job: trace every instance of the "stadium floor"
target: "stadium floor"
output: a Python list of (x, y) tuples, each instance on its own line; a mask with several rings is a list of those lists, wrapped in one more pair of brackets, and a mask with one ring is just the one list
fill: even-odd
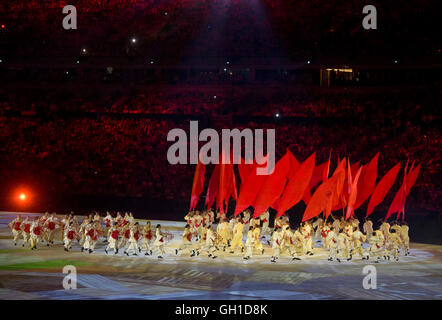
[[(356, 259), (339, 263), (326, 261), (327, 252), (320, 248), (315, 248), (315, 255), (293, 263), (288, 256), (282, 256), (276, 264), (270, 262), (271, 248), (266, 244), (264, 255), (255, 256), (249, 261), (244, 261), (240, 255), (220, 254), (216, 260), (210, 259), (204, 254), (191, 259), (189, 255), (175, 256), (174, 250), (179, 242), (180, 228), (185, 224), (180, 222), (162, 221), (163, 229), (174, 233), (174, 238), (168, 246), (163, 260), (158, 260), (156, 256), (125, 256), (121, 253), (117, 255), (104, 253), (104, 244), (100, 243), (92, 254), (81, 253), (76, 243), (71, 252), (64, 252), (60, 241), (50, 248), (43, 244), (35, 252), (12, 244), (11, 235), (6, 225), (12, 216), (2, 213), (0, 217), (0, 299), (63, 299), (183, 299), (187, 300), (210, 299), (375, 299), (442, 299), (442, 246), (416, 243), (411, 244), (411, 255), (407, 257), (400, 256), (400, 262), (384, 261), (377, 263)], [(74, 265), (77, 270), (77, 290), (64, 290), (62, 285), (63, 279), (66, 275), (61, 272), (66, 265)], [(377, 280), (377, 289), (363, 289), (364, 276), (363, 267), (370, 264), (376, 266)], [(151, 221), (154, 226), (158, 221)]]

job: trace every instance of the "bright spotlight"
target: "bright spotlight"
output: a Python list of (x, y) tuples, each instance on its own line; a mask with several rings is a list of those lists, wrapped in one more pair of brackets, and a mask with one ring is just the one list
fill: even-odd
[(26, 198), (26, 194), (22, 193), (19, 195), (19, 199), (22, 201), (24, 201)]
[(131, 42), (132, 40), (132, 43), (136, 43), (137, 39), (136, 41), (136, 38), (132, 38)]
[(277, 112), (275, 115), (276, 118), (279, 118), (280, 116), (279, 112), (278, 114)]

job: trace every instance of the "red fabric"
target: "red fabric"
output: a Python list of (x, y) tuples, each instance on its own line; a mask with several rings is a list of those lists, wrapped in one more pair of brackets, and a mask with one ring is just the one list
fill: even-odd
[(192, 211), (195, 209), (198, 202), (199, 197), (203, 189), (205, 178), (205, 168), (204, 164), (201, 163), (199, 159), (198, 158), (198, 163), (195, 169), (191, 195), (190, 207), (190, 211)]
[(352, 183), (350, 190), (349, 198), (347, 206), (346, 217), (346, 219), (348, 219), (353, 215), (354, 207), (356, 200), (358, 189), (358, 183), (362, 168), (361, 166), (356, 174)]
[(20, 231), (20, 228), (21, 222), (18, 221), (14, 223), (14, 228), (16, 231)]
[(68, 231), (67, 236), (68, 239), (73, 240), (74, 238), (75, 232), (73, 230), (69, 230), (71, 231)]
[(113, 232), (112, 230), (111, 237), (116, 240), (117, 240), (119, 236), (119, 232), (118, 230), (114, 230)]
[(241, 158), (241, 162), (238, 166), (239, 175), (240, 175), (241, 184), (245, 183), (245, 180), (246, 182), (248, 176), (252, 173), (252, 171), (254, 168), (253, 162), (251, 163), (245, 163), (245, 160)]
[(284, 190), (287, 180), (288, 172), (289, 174), (291, 153), (287, 148), (286, 154), (276, 163), (275, 168), (272, 174), (265, 176), (266, 177), (265, 181), (260, 190), (253, 204), (255, 209), (253, 217), (255, 218), (263, 213), (280, 197)]
[(258, 165), (255, 163), (249, 166), (252, 166), (250, 174), (247, 179), (247, 180), (241, 183), (240, 191), (239, 196), (237, 201), (234, 215), (236, 216), (242, 212), (246, 209), (252, 204), (255, 199), (267, 176), (263, 175), (257, 175), (256, 172)]
[(151, 240), (153, 237), (152, 231), (150, 230), (148, 230), (145, 237), (149, 240)]
[(51, 220), (48, 224), (48, 229), (50, 230), (54, 230), (55, 228), (55, 223), (52, 221)]
[(138, 242), (140, 235), (139, 231), (136, 231), (134, 235), (134, 237)]
[(188, 241), (191, 241), (191, 237), (192, 237), (191, 233), (188, 233), (186, 237)]
[(126, 230), (124, 235), (126, 239), (129, 239), (130, 235), (130, 230), (128, 230), (130, 229)]
[(95, 233), (95, 230), (93, 229), (89, 229), (87, 233), (88, 236), (93, 237), (94, 237)]
[(33, 229), (33, 233), (38, 236), (39, 236), (41, 232), (41, 228), (42, 227), (38, 226)]
[(376, 206), (383, 200), (395, 181), (400, 168), (400, 162), (387, 172), (377, 185), (374, 190), (371, 196), (368, 206), (366, 216), (368, 217), (373, 211)]
[(27, 223), (25, 224), (24, 225), (24, 232), (26, 233), (30, 233), (30, 230), (31, 224)]
[(415, 182), (419, 173), (421, 165), (419, 164), (415, 169), (411, 168), (409, 174), (405, 174), (403, 183), (400, 188), (397, 192), (391, 204), (387, 213), (386, 218), (387, 219), (394, 213), (398, 213), (398, 218), (400, 213), (404, 213), (404, 210), (406, 198)]
[(363, 168), (361, 175), (359, 180), (358, 191), (356, 202), (354, 209), (358, 209), (370, 196), (373, 192), (376, 186), (377, 172), (379, 154), (378, 152), (369, 163), (366, 167)]
[(337, 201), (338, 197), (337, 196), (338, 190), (337, 186), (341, 184), (340, 182), (344, 179), (345, 171), (345, 159), (341, 161), (341, 162), (336, 169), (331, 178), (330, 178), (319, 186), (316, 190), (308, 204), (303, 217), (303, 221), (305, 221), (315, 217), (325, 210), (326, 210), (328, 215), (330, 213), (333, 201)]
[(216, 197), (218, 193), (219, 183), (219, 164), (217, 164), (214, 169), (212, 173), (207, 191), (205, 204), (208, 208), (212, 207)]
[(288, 210), (299, 202), (305, 193), (306, 188), (307, 189), (313, 173), (315, 165), (315, 158), (316, 154), (314, 152), (310, 157), (303, 162), (298, 168), (297, 172), (289, 179), (286, 187), (282, 196), (281, 195), (281, 200), (277, 209), (278, 213), (277, 214), (278, 217), (284, 214)]

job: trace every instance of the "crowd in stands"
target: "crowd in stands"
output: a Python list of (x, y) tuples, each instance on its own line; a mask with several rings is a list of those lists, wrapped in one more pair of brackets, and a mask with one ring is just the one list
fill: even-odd
[[(200, 123), (200, 128), (206, 125), (216, 129), (227, 128), (276, 128), (277, 148), (277, 160), (289, 148), (296, 157), (302, 160), (316, 150), (319, 162), (326, 160), (331, 152), (334, 158), (348, 156), (354, 161), (366, 163), (379, 151), (381, 155), (378, 171), (383, 174), (401, 160), (403, 169), (408, 158), (422, 163), (422, 172), (410, 197), (413, 205), (440, 211), (441, 207), (440, 197), (441, 161), (440, 149), (441, 131), (437, 124), (427, 125), (424, 115), (437, 117), (437, 112), (424, 112), (412, 103), (424, 101), (413, 100), (413, 93), (394, 94), (394, 89), (388, 97), (385, 91), (377, 95), (371, 95), (358, 89), (344, 93), (332, 89), (319, 96), (305, 90), (289, 93), (280, 90), (280, 97), (262, 90), (259, 95), (255, 89), (254, 100), (248, 95), (251, 88), (228, 93), (228, 100), (220, 92), (214, 99), (214, 92), (199, 88), (156, 91), (130, 96), (122, 95), (101, 112), (92, 102), (83, 104), (86, 115), (61, 117), (55, 111), (75, 103), (75, 97), (54, 96), (54, 112), (40, 116), (38, 112), (28, 115), (3, 113), (0, 117), (0, 152), (2, 156), (0, 174), (5, 182), (32, 177), (41, 182), (48, 191), (92, 195), (112, 195), (120, 197), (145, 197), (157, 199), (187, 199), (190, 193), (194, 166), (170, 165), (167, 161), (167, 149), (171, 144), (166, 138), (169, 130), (180, 127), (188, 132), (190, 120), (194, 114), (207, 120)], [(235, 118), (235, 114), (252, 114), (259, 115), (270, 115), (269, 117)], [(163, 113), (180, 117), (161, 118), (149, 117), (149, 113)], [(307, 121), (292, 121), (287, 115), (302, 114)], [(273, 108), (285, 116), (275, 120), (274, 114), (262, 112)], [(146, 117), (124, 116), (128, 112), (143, 113)], [(23, 96), (23, 100), (34, 104), (33, 96)], [(0, 101), (3, 111), (12, 101)], [(267, 104), (254, 104), (261, 99), (266, 100)], [(230, 99), (239, 100), (236, 108)], [(403, 108), (392, 107), (397, 103), (403, 104)], [(308, 119), (309, 112), (313, 112), (314, 117)], [(3, 98), (14, 95), (4, 93)], [(341, 117), (350, 112), (351, 117)]]

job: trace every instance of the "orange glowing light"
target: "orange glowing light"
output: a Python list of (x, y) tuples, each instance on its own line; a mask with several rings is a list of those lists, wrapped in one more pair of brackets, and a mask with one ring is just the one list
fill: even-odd
[(19, 195), (19, 199), (23, 201), (26, 199), (26, 194), (22, 193)]

